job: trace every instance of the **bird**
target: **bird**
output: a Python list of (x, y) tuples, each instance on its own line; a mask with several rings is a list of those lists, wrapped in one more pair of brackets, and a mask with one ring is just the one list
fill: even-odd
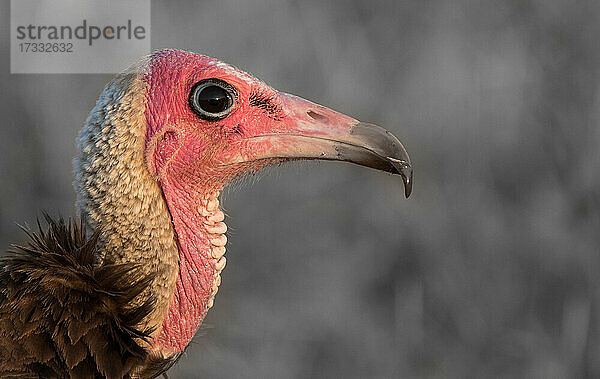
[(115, 77), (104, 88), (77, 137), (77, 154), (73, 160), (77, 216), (70, 219), (54, 218), (45, 213), (35, 228), (25, 227), (27, 242), (13, 246), (0, 260), (0, 377), (104, 378), (152, 378), (165, 374), (184, 352), (214, 302), (225, 264), (226, 226), (219, 201), (221, 191), (233, 181), (271, 165), (300, 160), (346, 161), (401, 176), (406, 198), (411, 194), (413, 182), (413, 165), (401, 141), (385, 128), (364, 122), (296, 96), (276, 90), (242, 70), (211, 57), (186, 50), (164, 49), (149, 54)]

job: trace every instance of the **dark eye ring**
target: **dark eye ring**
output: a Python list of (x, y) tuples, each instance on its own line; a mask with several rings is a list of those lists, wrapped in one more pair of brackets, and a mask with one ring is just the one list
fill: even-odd
[(230, 113), (234, 104), (235, 94), (235, 89), (228, 83), (219, 79), (205, 79), (200, 81), (194, 85), (190, 93), (189, 102), (191, 109), (200, 117), (207, 120), (216, 120), (224, 118)]

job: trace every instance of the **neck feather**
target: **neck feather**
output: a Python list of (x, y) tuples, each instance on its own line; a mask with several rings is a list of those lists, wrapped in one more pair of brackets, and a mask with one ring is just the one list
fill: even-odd
[(174, 196), (176, 191), (164, 191), (170, 183), (159, 183), (148, 171), (144, 157), (146, 130), (145, 113), (146, 105), (146, 83), (137, 72), (117, 76), (107, 85), (82, 130), (78, 140), (79, 156), (74, 160), (75, 186), (78, 197), (77, 203), (82, 217), (86, 218), (93, 228), (100, 230), (102, 255), (97, 261), (106, 264), (135, 263), (140, 269), (135, 273), (153, 278), (151, 284), (135, 301), (140, 304), (150, 298), (156, 302), (153, 312), (146, 317), (140, 328), (155, 327), (151, 349), (166, 355), (183, 350), (190, 341), (212, 303), (220, 278), (219, 274), (224, 265), (224, 226), (216, 197), (218, 193), (210, 192), (184, 203)]

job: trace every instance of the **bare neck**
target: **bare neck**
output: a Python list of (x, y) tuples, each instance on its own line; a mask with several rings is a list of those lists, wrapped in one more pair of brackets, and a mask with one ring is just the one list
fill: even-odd
[(161, 330), (152, 342), (153, 348), (167, 353), (180, 352), (187, 346), (198, 329), (207, 312), (211, 308), (221, 280), (220, 274), (227, 262), (224, 256), (226, 239), (225, 235), (226, 229), (223, 212), (218, 209), (218, 193), (211, 193), (203, 196), (198, 200), (187, 199), (185, 193), (181, 193), (167, 183), (162, 183), (164, 194), (173, 218), (173, 224), (175, 228), (179, 247), (179, 272), (173, 297)]

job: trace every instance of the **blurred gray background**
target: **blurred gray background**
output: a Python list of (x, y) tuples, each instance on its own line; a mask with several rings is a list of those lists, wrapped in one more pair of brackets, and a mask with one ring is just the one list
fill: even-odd
[[(416, 165), (415, 188), (410, 200), (403, 199), (400, 178), (342, 163), (297, 164), (269, 170), (258, 180), (248, 179), (225, 194), (224, 204), (229, 216), (228, 263), (215, 305), (186, 355), (170, 373), (173, 378), (554, 378), (600, 377), (600, 96), (600, 2), (560, 0), (264, 1), (153, 1), (151, 46), (182, 48), (203, 52), (241, 67), (274, 86), (367, 121), (383, 125), (403, 139)], [(0, 1), (0, 152), (0, 247), (25, 239), (14, 223), (33, 222), (43, 209), (53, 214), (73, 215), (72, 162), (76, 135), (109, 75), (9, 75), (9, 0)]]

